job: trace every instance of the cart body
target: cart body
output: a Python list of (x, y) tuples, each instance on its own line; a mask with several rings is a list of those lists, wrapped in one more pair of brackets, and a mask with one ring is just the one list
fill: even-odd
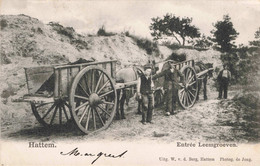
[(54, 98), (52, 99), (68, 98), (69, 96), (71, 86), (74, 79), (79, 72), (84, 68), (90, 66), (96, 66), (102, 68), (111, 78), (115, 78), (116, 64), (116, 60), (112, 61), (94, 62), (69, 65), (66, 64), (58, 65), (41, 66), (25, 68), (25, 73), (28, 91), (28, 95), (25, 95), (26, 101), (34, 101), (47, 100), (43, 98)]

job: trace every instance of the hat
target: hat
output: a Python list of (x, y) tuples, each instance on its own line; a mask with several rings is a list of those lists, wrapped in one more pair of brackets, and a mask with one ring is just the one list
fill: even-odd
[(144, 66), (144, 70), (149, 69), (153, 68), (152, 67), (151, 64), (145, 64)]

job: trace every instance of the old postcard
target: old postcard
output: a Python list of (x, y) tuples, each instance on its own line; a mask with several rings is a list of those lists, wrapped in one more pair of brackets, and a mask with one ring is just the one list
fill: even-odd
[(256, 166), (260, 165), (260, 32), (259, 16), (260, 12), (260, 1), (256, 0), (200, 0), (196, 1), (186, 0), (157, 1), (153, 0), (134, 1), (126, 0), (109, 1), (73, 0), (1, 0), (0, 5), (0, 31), (1, 75), (0, 79), (1, 138), (0, 160), (1, 166), (26, 165), (175, 165), (230, 165), (239, 166), (249, 165)]

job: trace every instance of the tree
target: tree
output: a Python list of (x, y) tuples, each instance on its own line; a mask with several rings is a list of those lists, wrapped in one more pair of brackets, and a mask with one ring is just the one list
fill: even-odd
[(255, 33), (255, 40), (254, 41), (250, 41), (249, 44), (252, 46), (260, 47), (260, 26), (257, 31)]
[(211, 31), (211, 32), (213, 35), (212, 41), (216, 43), (217, 44), (217, 48), (222, 52), (230, 52), (235, 45), (232, 43), (231, 42), (236, 39), (239, 34), (234, 28), (230, 18), (229, 15), (224, 15), (222, 21), (218, 21), (214, 24), (212, 25), (216, 28)]
[[(177, 40), (177, 42), (181, 45), (185, 45), (186, 38), (192, 38), (200, 37), (200, 33), (198, 28), (193, 25), (191, 25), (192, 19), (192, 18), (187, 17), (181, 18), (176, 16), (172, 14), (168, 14), (168, 13), (162, 18), (158, 17), (154, 18), (152, 18), (152, 22), (150, 26), (151, 34), (154, 38), (154, 40), (162, 39), (164, 37), (172, 37)], [(182, 44), (181, 42), (182, 39)]]

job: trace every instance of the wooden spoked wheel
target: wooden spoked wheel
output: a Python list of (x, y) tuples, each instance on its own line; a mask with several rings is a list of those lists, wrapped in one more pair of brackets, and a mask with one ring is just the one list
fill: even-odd
[(185, 109), (188, 108), (192, 107), (195, 104), (197, 96), (198, 90), (198, 81), (195, 70), (190, 66), (185, 66), (181, 69), (181, 73), (184, 75), (184, 79), (183, 81), (184, 83), (178, 91), (178, 96), (180, 105)]
[(99, 131), (107, 128), (111, 123), (114, 117), (116, 111), (117, 99), (117, 95), (114, 83), (109, 75), (100, 68), (96, 66), (88, 66), (80, 71), (74, 80), (71, 88), (70, 97), (71, 113), (74, 120), (79, 129), (83, 132), (87, 134), (95, 131)]
[(45, 127), (51, 127), (53, 126), (62, 125), (68, 122), (71, 118), (70, 112), (70, 108), (68, 104), (65, 100), (60, 99), (55, 101), (46, 103), (38, 104), (31, 102), (31, 106), (33, 113), (40, 124), (41, 124)]

